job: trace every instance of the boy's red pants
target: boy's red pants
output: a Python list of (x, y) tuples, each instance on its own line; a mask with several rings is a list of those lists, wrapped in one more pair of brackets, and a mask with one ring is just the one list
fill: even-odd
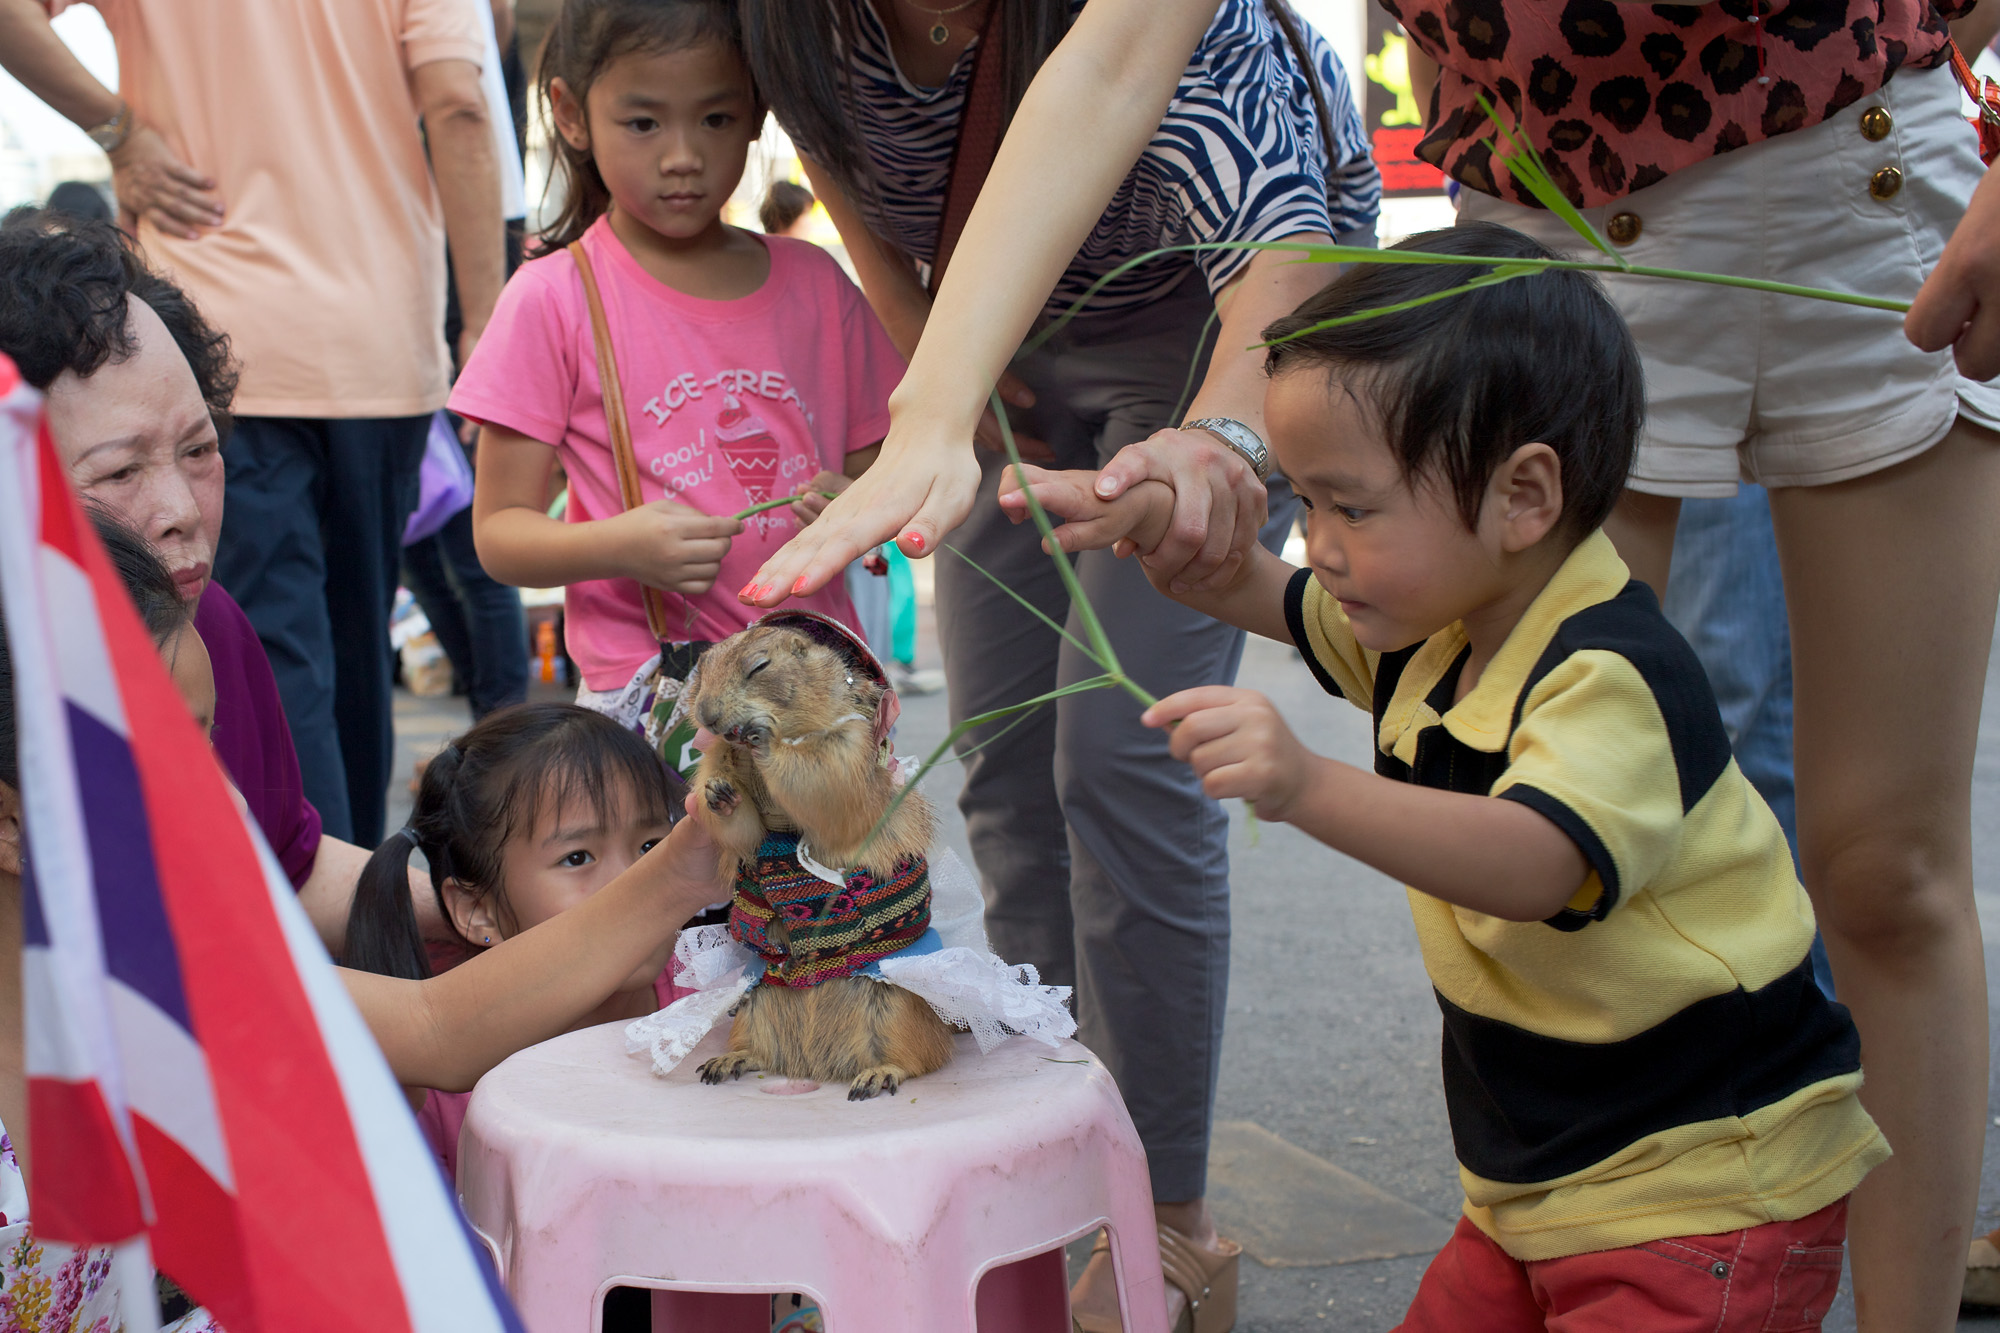
[(1792, 1333), (1818, 1331), (1838, 1288), (1846, 1226), (1845, 1199), (1800, 1220), (1770, 1223), (1725, 1234), (1674, 1238), (1631, 1247), (1538, 1261), (1514, 1260), (1467, 1219), (1461, 1218), (1451, 1240), (1431, 1264), (1397, 1333), (1526, 1333), (1543, 1330), (1555, 1333)]

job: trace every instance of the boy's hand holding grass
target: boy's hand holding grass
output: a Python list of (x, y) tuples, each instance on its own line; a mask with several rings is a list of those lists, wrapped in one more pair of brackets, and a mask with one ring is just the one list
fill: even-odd
[(1170, 754), (1195, 768), (1206, 794), (1215, 799), (1242, 798), (1259, 818), (1289, 823), (1300, 793), (1309, 785), (1315, 768), (1328, 762), (1303, 747), (1268, 698), (1258, 692), (1228, 686), (1208, 686), (1182, 691), (1160, 701), (1141, 715), (1141, 722), (1150, 727), (1170, 727)]

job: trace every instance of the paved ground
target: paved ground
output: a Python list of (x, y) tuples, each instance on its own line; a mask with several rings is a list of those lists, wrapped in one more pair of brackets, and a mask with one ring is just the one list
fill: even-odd
[[(1228, 1038), (1216, 1116), (1223, 1121), (1250, 1122), (1339, 1169), (1324, 1176), (1353, 1196), (1355, 1178), (1445, 1223), (1456, 1217), (1459, 1193), (1439, 1081), (1437, 1011), (1422, 971), (1403, 893), (1385, 877), (1329, 852), (1286, 826), (1263, 824), (1252, 842), (1237, 811), (1234, 841), (1236, 912)], [(1384, 1330), (1394, 1325), (1413, 1293), (1427, 1255), (1320, 1266), (1270, 1268), (1245, 1260), (1240, 1333), (1291, 1333), (1295, 1330)], [(1368, 763), (1366, 717), (1322, 694), (1290, 648), (1253, 640), (1246, 654), (1240, 683), (1269, 692), (1307, 744), (1321, 752)], [(2000, 655), (1990, 674), (1976, 779), (1977, 854), (1981, 915), (1989, 942), (2000, 937)], [(465, 722), (462, 704), (400, 697), (397, 729), (410, 757), (433, 750)], [(942, 696), (905, 699), (899, 746), (906, 753), (925, 753), (947, 730)], [(1982, 1193), (1981, 1225), (2000, 1225), (2000, 1104), (1995, 1104)], [(953, 808), (958, 772), (945, 766), (928, 779), (930, 794), (947, 816), (947, 836), (964, 856), (963, 832)], [(1284, 1211), (1300, 1204), (1277, 1198), (1254, 1222), (1283, 1236), (1309, 1221)], [(1852, 1304), (1844, 1293), (1826, 1327), (1853, 1329)], [(2000, 1330), (1998, 1318), (1966, 1318), (1961, 1329)], [(936, 662), (926, 614), (921, 666)], [(400, 823), (408, 798), (398, 790), (390, 827)], [(2000, 977), (2000, 957), (1988, 943), (1989, 975)], [(1269, 1175), (1274, 1158), (1246, 1168)]]

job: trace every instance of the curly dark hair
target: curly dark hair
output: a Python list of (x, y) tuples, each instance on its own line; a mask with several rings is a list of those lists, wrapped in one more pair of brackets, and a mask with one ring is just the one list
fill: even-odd
[(129, 297), (145, 302), (161, 320), (186, 359), (220, 433), (225, 434), (238, 375), (226, 336), (208, 324), (182, 289), (150, 269), (121, 232), (107, 222), (80, 220), (41, 209), (11, 214), (0, 228), (0, 352), (11, 358), (30, 385), (44, 390), (66, 370), (87, 377), (107, 363), (129, 357), (135, 349), (125, 306)]

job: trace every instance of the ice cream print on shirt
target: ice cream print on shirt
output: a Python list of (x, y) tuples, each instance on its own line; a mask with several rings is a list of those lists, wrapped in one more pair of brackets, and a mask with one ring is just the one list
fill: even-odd
[[(784, 372), (776, 370), (726, 369), (704, 379), (683, 371), (644, 404), (642, 410), (656, 428), (656, 452), (643, 463), (670, 497), (710, 513), (730, 513), (792, 493), (822, 468), (812, 440), (813, 416)], [(783, 507), (762, 512), (748, 520), (763, 532), (796, 526), (792, 515)], [(743, 504), (715, 508), (722, 496), (712, 489), (724, 472), (742, 490)]]

